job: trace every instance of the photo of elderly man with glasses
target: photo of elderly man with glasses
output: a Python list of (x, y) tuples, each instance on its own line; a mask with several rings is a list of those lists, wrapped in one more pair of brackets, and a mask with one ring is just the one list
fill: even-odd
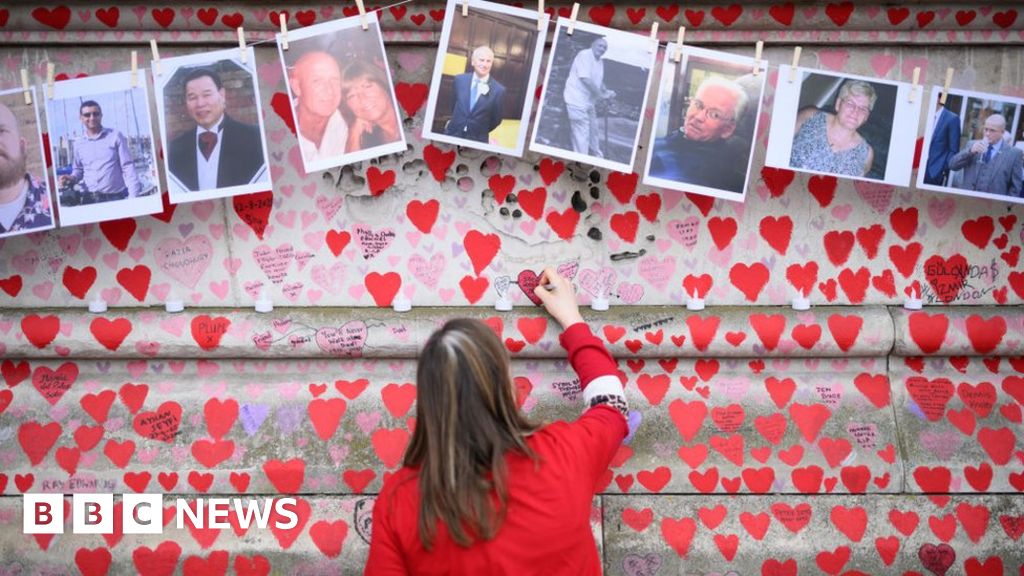
[(738, 193), (742, 193), (745, 187), (750, 147), (749, 140), (736, 137), (737, 129), (747, 109), (750, 99), (746, 89), (736, 81), (721, 75), (705, 75), (693, 95), (682, 101), (682, 122), (679, 128), (654, 141), (648, 172), (649, 177)]

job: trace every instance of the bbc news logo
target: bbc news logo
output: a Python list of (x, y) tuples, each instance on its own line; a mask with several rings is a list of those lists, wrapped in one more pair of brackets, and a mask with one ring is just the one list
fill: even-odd
[[(234, 511), (239, 528), (247, 529), (252, 525), (265, 530), (273, 519), (273, 528), (286, 530), (298, 526), (297, 499), (286, 497), (261, 499), (219, 498), (198, 498), (191, 502), (182, 498), (175, 499), (175, 524), (179, 530), (186, 528), (186, 520), (195, 528), (227, 529), (232, 527), (228, 520), (229, 512)], [(72, 534), (112, 534), (114, 530), (115, 503), (113, 494), (76, 494), (72, 495), (70, 511), (72, 519)], [(123, 534), (162, 534), (164, 525), (164, 506), (162, 494), (123, 494), (121, 498), (122, 508), (121, 514)], [(23, 494), (23, 534), (64, 534), (65, 516), (64, 494)]]

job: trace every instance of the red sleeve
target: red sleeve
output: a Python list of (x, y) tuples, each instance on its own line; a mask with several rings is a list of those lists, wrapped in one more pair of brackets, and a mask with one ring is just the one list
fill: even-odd
[(626, 420), (618, 410), (606, 404), (600, 404), (587, 410), (579, 419), (567, 425), (569, 429), (564, 440), (570, 451), (570, 456), (575, 462), (572, 467), (586, 472), (587, 477), (591, 480), (590, 489), (596, 491), (598, 482), (609, 466), (623, 440), (629, 432)]
[(588, 324), (584, 322), (579, 322), (566, 328), (560, 336), (560, 344), (567, 350), (569, 361), (581, 380), (581, 389), (586, 387), (589, 383), (598, 377), (608, 375), (616, 375), (618, 371), (615, 361), (606, 349), (602, 341), (592, 334)]
[(372, 516), (372, 533), (368, 559), (364, 571), (364, 576), (405, 576), (409, 574), (405, 564), (398, 540), (390, 524), (387, 513), (392, 501), (387, 491), (383, 490), (375, 501)]

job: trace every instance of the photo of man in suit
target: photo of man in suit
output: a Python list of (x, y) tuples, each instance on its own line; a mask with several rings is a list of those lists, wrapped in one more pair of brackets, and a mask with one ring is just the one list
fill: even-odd
[(945, 185), (949, 170), (949, 162), (958, 150), (961, 133), (961, 120), (959, 116), (948, 109), (941, 102), (941, 93), (936, 102), (936, 109), (933, 116), (933, 129), (929, 147), (927, 164), (925, 168), (924, 184), (941, 186)]
[(220, 75), (213, 68), (199, 67), (185, 75), (184, 83), (186, 111), (195, 124), (177, 136), (169, 145), (168, 160), (170, 173), (187, 191), (204, 191), (250, 184), (266, 173), (266, 162), (263, 154), (262, 135), (258, 126), (235, 121), (226, 111), (227, 95)]
[(1024, 174), (1024, 152), (1003, 141), (1006, 130), (1006, 118), (1000, 114), (991, 114), (985, 119), (982, 139), (969, 141), (966, 147), (952, 158), (949, 163), (949, 170), (961, 170), (960, 174), (954, 177), (953, 187), (999, 195), (1020, 197)]
[(457, 75), (454, 79), (455, 100), (450, 119), (445, 127), (445, 135), (487, 143), (489, 139), (489, 133), (501, 124), (503, 117), (502, 111), (506, 89), (502, 84), (490, 76), (495, 54), (488, 46), (479, 46), (472, 52), (471, 63), (473, 71)]

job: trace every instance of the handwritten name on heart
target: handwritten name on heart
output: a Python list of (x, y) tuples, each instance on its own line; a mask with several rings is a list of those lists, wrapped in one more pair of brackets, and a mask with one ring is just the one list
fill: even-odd
[(202, 235), (195, 235), (183, 240), (171, 237), (166, 238), (158, 243), (154, 253), (158, 267), (173, 279), (190, 288), (194, 288), (211, 263), (213, 251), (209, 237)]

